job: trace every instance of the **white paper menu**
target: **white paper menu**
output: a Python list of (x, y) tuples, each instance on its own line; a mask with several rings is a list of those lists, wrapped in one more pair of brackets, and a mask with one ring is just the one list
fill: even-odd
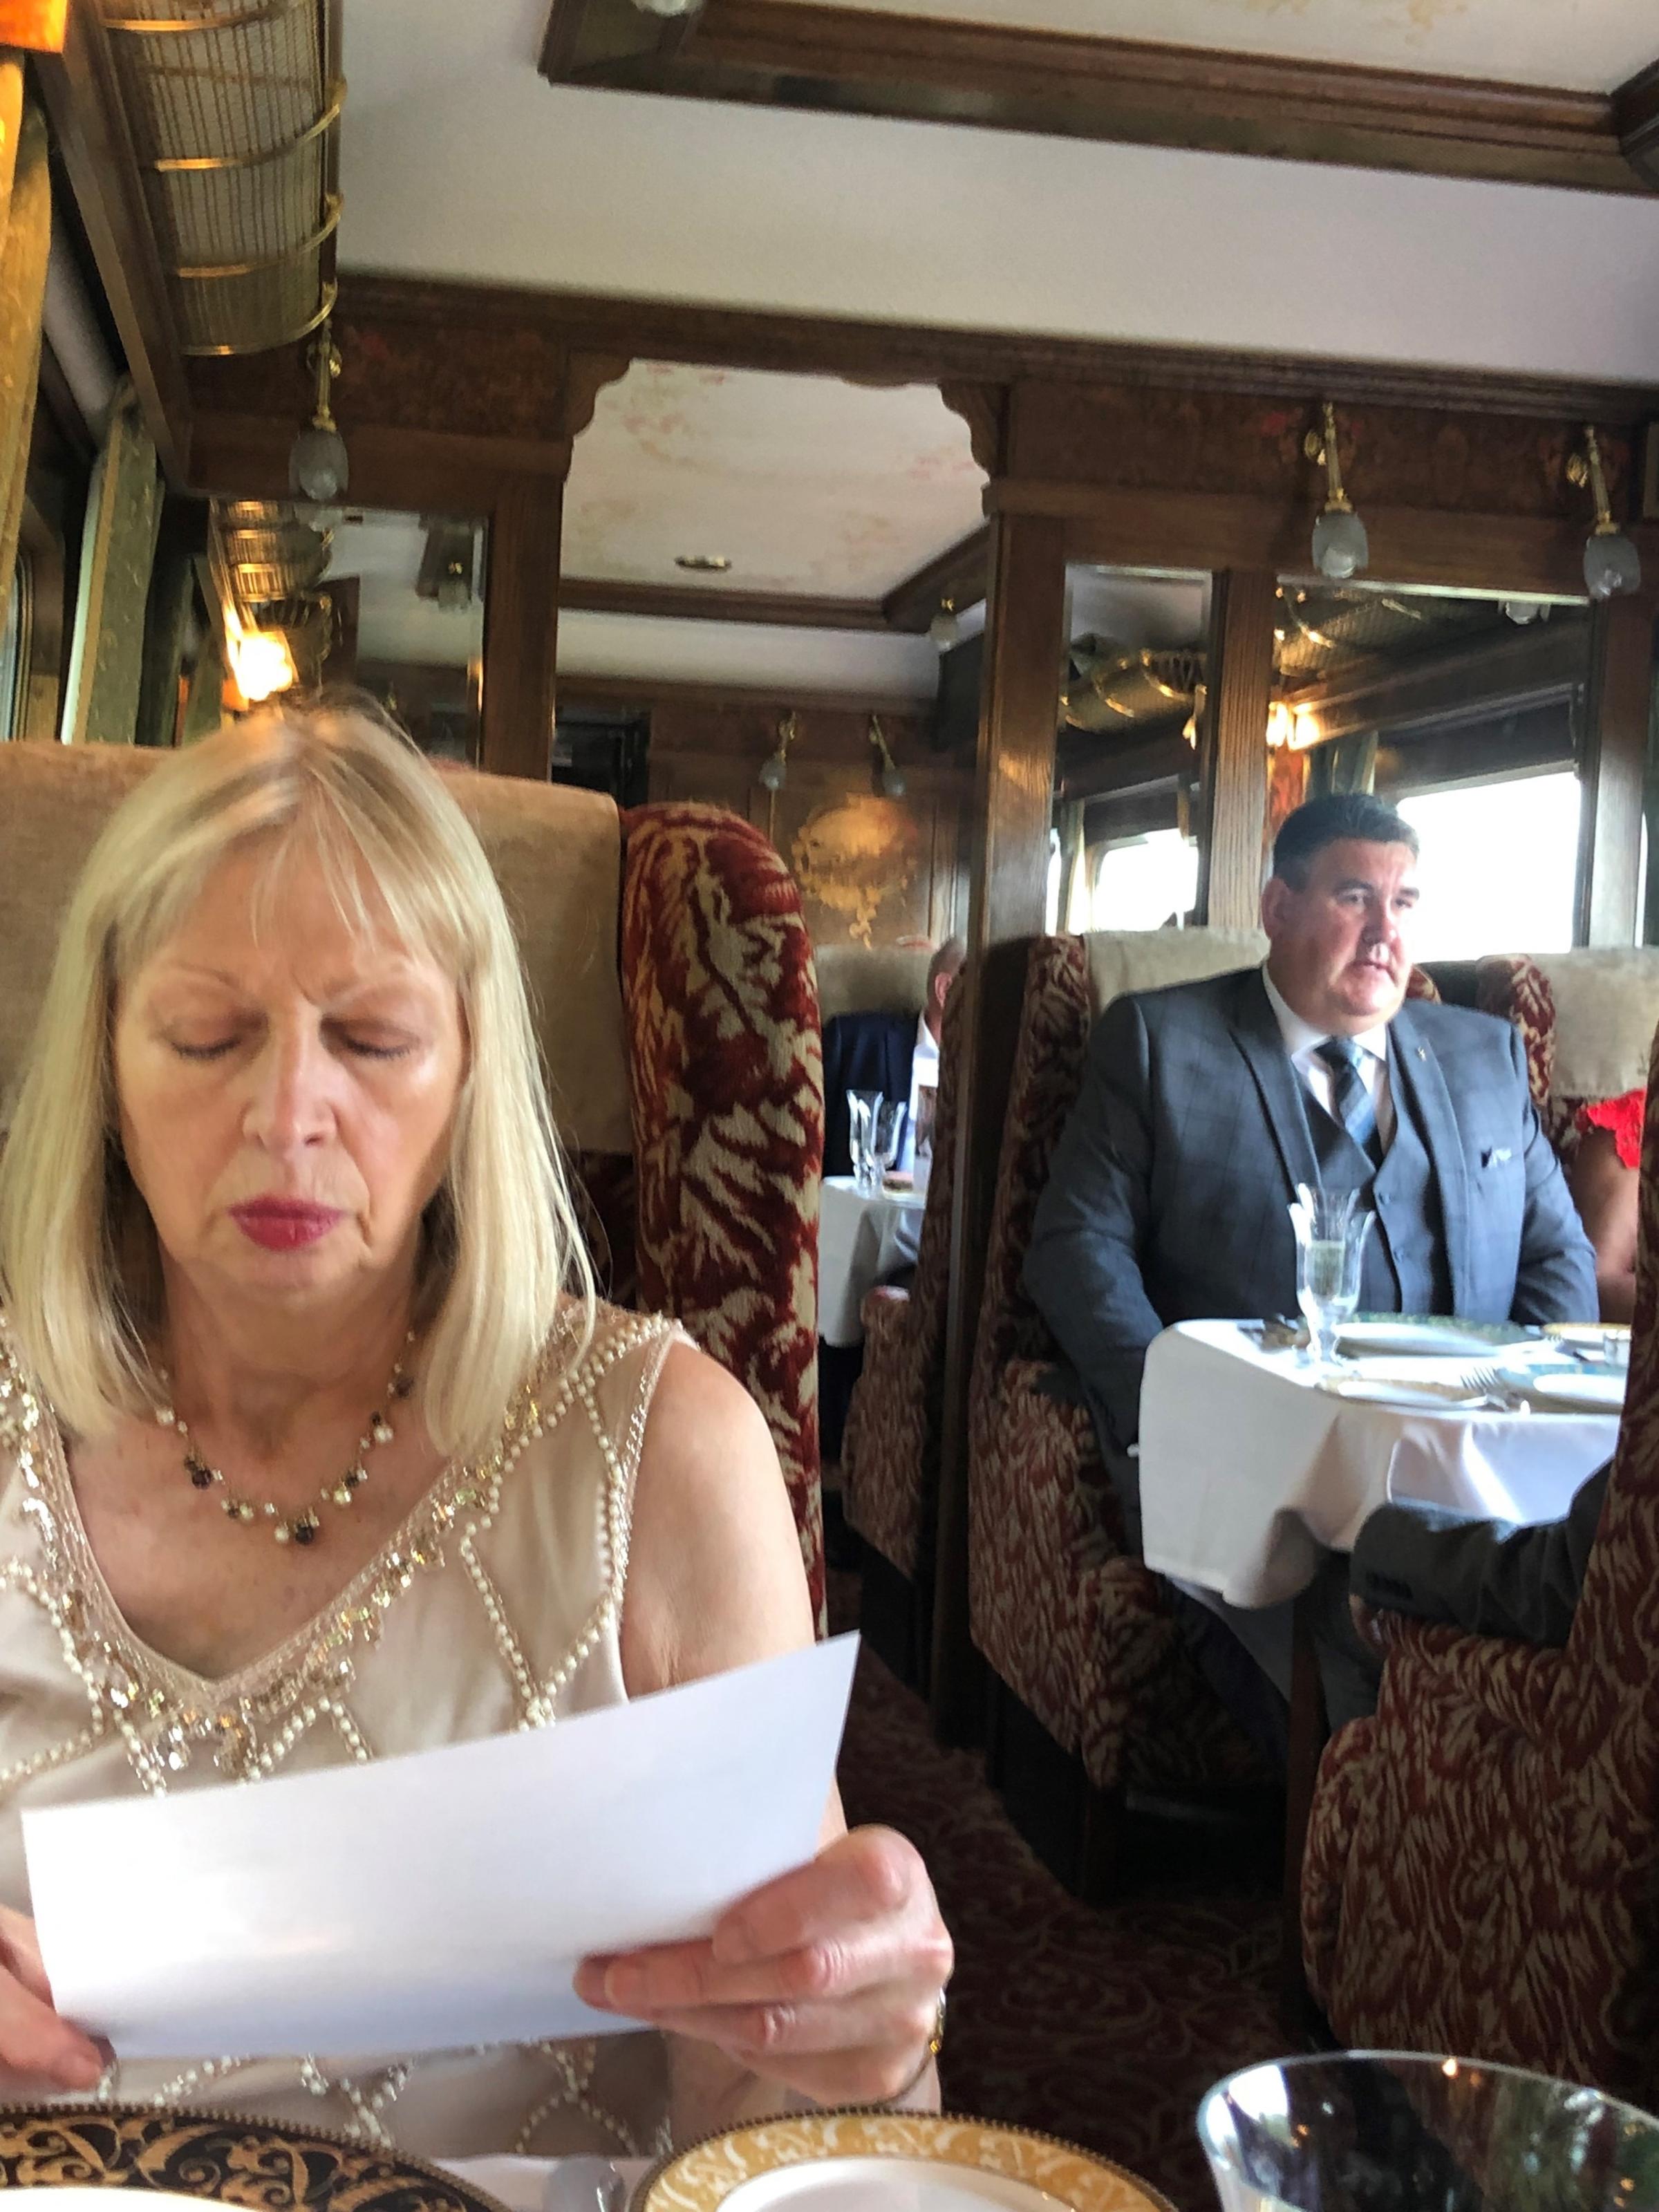
[(615, 2031), (629, 2023), (584, 2007), (571, 1987), (581, 1956), (706, 1934), (726, 1905), (816, 1852), (849, 1695), (857, 1638), (848, 1636), (720, 1676), (533, 1730), (308, 1774), (144, 1798), (23, 1812), (28, 1875), (45, 1964), (58, 2009), (126, 2057), (319, 2054), (347, 2059)]

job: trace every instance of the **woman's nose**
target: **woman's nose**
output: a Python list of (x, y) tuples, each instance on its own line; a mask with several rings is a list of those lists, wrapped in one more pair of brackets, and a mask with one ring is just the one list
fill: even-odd
[(320, 1140), (328, 1133), (332, 1122), (331, 1060), (319, 1039), (300, 1031), (272, 1032), (253, 1062), (246, 1123), (247, 1134), (270, 1150), (281, 1151)]

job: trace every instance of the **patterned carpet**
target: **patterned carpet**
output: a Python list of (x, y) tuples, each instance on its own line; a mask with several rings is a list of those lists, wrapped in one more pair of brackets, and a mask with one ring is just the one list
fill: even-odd
[[(1144, 2176), (1186, 2212), (1213, 2212), (1215, 2200), (1193, 2126), (1200, 2093), (1226, 2071), (1282, 2048), (1274, 2008), (1279, 1909), (1270, 1850), (1150, 1819), (1136, 1824), (1116, 1900), (1102, 1909), (1073, 1900), (1024, 1845), (983, 1780), (978, 1754), (941, 1751), (933, 1741), (924, 1706), (866, 1650), (861, 1657), (840, 1775), (849, 1820), (884, 1822), (908, 1834), (926, 1856), (958, 1949), (943, 2076), (947, 2107), (1032, 2125), (1085, 2144)], [(832, 1576), (832, 1619), (848, 1626), (856, 1615), (855, 1579)]]

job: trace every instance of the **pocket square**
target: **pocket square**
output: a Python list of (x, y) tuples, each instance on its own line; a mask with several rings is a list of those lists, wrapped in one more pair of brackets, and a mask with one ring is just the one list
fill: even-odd
[(1508, 1163), (1513, 1157), (1512, 1149), (1508, 1147), (1493, 1147), (1482, 1150), (1480, 1162), (1483, 1168)]

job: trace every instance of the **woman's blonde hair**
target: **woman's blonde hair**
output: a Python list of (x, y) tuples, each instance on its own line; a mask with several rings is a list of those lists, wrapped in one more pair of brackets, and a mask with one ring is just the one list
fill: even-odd
[(322, 702), (264, 712), (160, 764), (112, 815), (86, 864), (65, 918), (0, 1170), (0, 1283), (20, 1345), (58, 1415), (74, 1432), (94, 1434), (154, 1401), (151, 1348), (164, 1319), (155, 1232), (121, 1154), (112, 1049), (114, 994), (175, 931), (219, 862), (257, 841), (270, 841), (272, 867), (258, 880), (267, 892), (292, 850), (315, 853), (342, 914), (354, 928), (373, 934), (376, 892), (399, 940), (454, 977), (469, 1049), (443, 1185), (427, 1212), (416, 1308), (428, 1332), (422, 1375), (422, 1409), (435, 1443), (448, 1455), (483, 1449), (548, 1336), (567, 1291), (580, 1298), (585, 1330), (592, 1328), (593, 1278), (560, 1158), (513, 929), (492, 870), (467, 817), (410, 741), (367, 702)]

